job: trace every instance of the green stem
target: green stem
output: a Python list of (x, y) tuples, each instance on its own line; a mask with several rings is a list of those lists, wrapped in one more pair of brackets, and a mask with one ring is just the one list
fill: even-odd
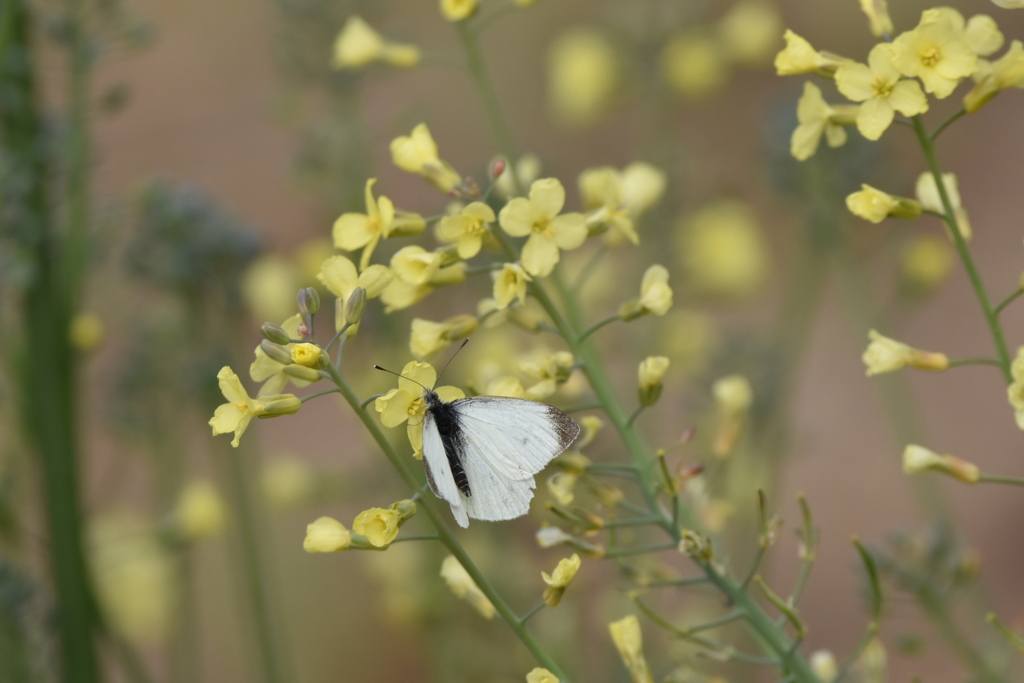
[(640, 405), (631, 413), (627, 421), (628, 426), (632, 426), (635, 421), (644, 410), (646, 406)]
[(546, 606), (546, 602), (542, 600), (532, 608), (518, 620), (520, 624), (524, 624), (539, 611)]
[(983, 473), (979, 475), (978, 482), (981, 483), (991, 483), (1004, 484), (1016, 486), (1024, 486), (1024, 478), (1011, 477), (1005, 476), (986, 474)]
[(961, 109), (954, 114), (939, 126), (930, 136), (930, 140), (933, 142), (938, 138), (940, 134), (946, 130), (950, 125), (963, 116), (967, 114), (966, 109)]
[(844, 661), (835, 677), (831, 683), (840, 683), (847, 675), (879, 630), (878, 624), (872, 620), (869, 624), (861, 638), (853, 650)]
[(366, 410), (348, 383), (336, 368), (329, 365), (327, 369), (342, 395), (409, 488), (421, 494), (417, 507), (425, 513), (437, 531), (438, 539), (460, 563), (481, 591), (492, 603), (498, 613), (535, 657), (540, 664), (558, 677), (561, 683), (569, 683), (569, 679), (558, 665), (537, 641), (477, 567), (445, 521), (436, 498), (422, 486), (404, 459), (399, 455), (373, 418)]
[(1009, 305), (1012, 303), (1024, 293), (1024, 288), (1018, 288), (1015, 292), (1010, 295), (994, 308), (994, 313), (998, 315)]
[(608, 550), (606, 554), (607, 557), (614, 557), (653, 553), (668, 550), (676, 549), (678, 544), (668, 542), (656, 545), (637, 547), (631, 547)]
[(592, 334), (603, 327), (620, 319), (618, 315), (616, 314), (608, 317), (592, 325), (579, 335), (578, 341), (582, 342), (588, 338)]
[(950, 230), (958, 253), (971, 282), (977, 298), (988, 323), (999, 358), (1005, 379), (1008, 384), (1014, 381), (1010, 370), (1011, 360), (996, 311), (993, 307), (975, 264), (965, 239), (961, 233), (956, 216), (945, 186), (932, 139), (926, 132), (920, 115), (913, 117), (914, 128), (931, 173), (935, 181), (945, 214), (945, 220)]
[(949, 367), (953, 367), (973, 365), (991, 365), (1002, 368), (1002, 364), (1000, 360), (987, 358), (965, 358), (963, 359), (951, 359), (947, 362)]
[(303, 404), (304, 403), (315, 398), (334, 393), (338, 393), (338, 389), (330, 389), (301, 397), (300, 400)]

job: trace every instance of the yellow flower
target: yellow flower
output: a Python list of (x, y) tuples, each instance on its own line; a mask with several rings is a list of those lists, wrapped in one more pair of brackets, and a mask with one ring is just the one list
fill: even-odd
[(895, 66), (906, 76), (920, 78), (926, 91), (941, 99), (950, 95), (961, 79), (973, 73), (978, 67), (978, 59), (965, 38), (962, 28), (948, 12), (928, 11), (923, 12), (921, 22), (914, 30), (901, 34), (892, 42)]
[(831, 76), (840, 64), (849, 60), (830, 53), (815, 50), (808, 41), (791, 30), (787, 29), (783, 35), (787, 45), (775, 56), (774, 65), (778, 75), (795, 75), (814, 72), (824, 76)]
[(620, 243), (624, 237), (636, 245), (640, 241), (634, 226), (635, 219), (659, 201), (664, 191), (666, 182), (664, 173), (652, 165), (641, 162), (634, 162), (621, 171), (610, 167), (593, 168), (584, 170), (577, 179), (583, 206), (590, 212), (585, 216), (588, 226), (606, 225), (610, 228), (608, 242), (613, 245)]
[(461, 210), (460, 214), (444, 216), (441, 220), (437, 228), (438, 236), (445, 242), (457, 242), (457, 252), (460, 259), (470, 259), (479, 253), (484, 239), (490, 235), (488, 225), (494, 222), (496, 218), (492, 209), (486, 204), (482, 202), (473, 202)]
[(628, 321), (644, 315), (653, 314), (661, 317), (672, 307), (673, 299), (673, 293), (669, 283), (669, 271), (663, 266), (656, 264), (646, 269), (641, 282), (641, 290), (639, 298), (621, 306), (618, 314), (620, 319)]
[(380, 548), (387, 547), (397, 537), (399, 530), (400, 513), (393, 509), (371, 508), (362, 512), (354, 519), (352, 531), (356, 534), (365, 536), (374, 547)]
[(477, 317), (470, 315), (458, 315), (439, 323), (417, 318), (412, 321), (410, 341), (410, 349), (414, 357), (422, 359), (428, 358), (451, 345), (455, 341), (466, 338), (476, 331), (478, 324)]
[(707, 296), (729, 299), (742, 299), (759, 292), (768, 274), (768, 252), (759, 223), (753, 212), (745, 203), (735, 200), (721, 200), (703, 207), (692, 215), (684, 218), (680, 244), (683, 268), (696, 289)]
[(332, 65), (335, 69), (354, 69), (362, 67), (374, 61), (381, 61), (398, 67), (412, 67), (420, 62), (420, 52), (417, 46), (386, 41), (359, 16), (354, 15), (349, 17), (335, 41)]
[(896, 371), (906, 366), (924, 370), (937, 371), (943, 371), (948, 368), (948, 358), (942, 353), (922, 351), (882, 335), (874, 330), (869, 330), (870, 343), (861, 358), (867, 367), (867, 376)]
[(729, 70), (726, 58), (718, 42), (711, 36), (696, 32), (691, 32), (673, 37), (663, 48), (660, 59), (660, 68), (663, 77), (670, 87), (685, 96), (696, 99), (706, 96), (720, 89), (728, 80)]
[(530, 392), (550, 396), (556, 389), (558, 384), (564, 384), (569, 378), (573, 369), (574, 359), (572, 354), (567, 351), (562, 351), (551, 353), (544, 348), (540, 348), (518, 364), (519, 371), (530, 377), (540, 380), (539, 384), (532, 386)]
[(390, 144), (390, 150), (393, 162), (396, 166), (408, 172), (418, 174), (433, 184), (443, 192), (448, 193), (462, 180), (459, 174), (446, 162), (438, 157), (438, 148), (426, 124), (420, 123), (413, 130), (410, 135), (397, 137)]
[(86, 312), (76, 313), (71, 319), (69, 326), (69, 338), (72, 346), (76, 351), (88, 352), (97, 349), (102, 343), (105, 336), (105, 329), (102, 321), (96, 313)]
[[(990, 16), (978, 14), (971, 17), (964, 27), (964, 38), (973, 51), (980, 57), (986, 57), (992, 55), (1001, 48), (1005, 40), (996, 23)], [(954, 22), (958, 20), (959, 24), (963, 26), (963, 17), (955, 10), (946, 7), (945, 10), (955, 14)]]
[(917, 474), (932, 471), (944, 473), (966, 483), (977, 483), (980, 473), (978, 467), (972, 463), (960, 459), (950, 455), (939, 455), (924, 447), (911, 444), (906, 447), (903, 454), (903, 471), (907, 474)]
[(255, 399), (249, 397), (236, 374), (226, 365), (217, 373), (221, 391), (228, 402), (219, 406), (208, 423), (213, 429), (213, 435), (235, 432), (232, 447), (237, 447), (241, 437), (253, 417), (271, 417), (297, 413), (302, 404), (296, 396), (289, 394), (276, 394), (260, 396)]
[[(951, 173), (942, 174), (944, 188), (954, 213), (961, 234), (965, 240), (970, 240), (973, 235), (971, 225), (966, 211), (963, 207), (955, 175)], [(923, 209), (945, 215), (945, 210), (934, 177), (931, 172), (924, 172), (918, 178), (915, 189), (916, 197)]]
[(256, 319), (263, 321), (278, 320), (293, 314), (296, 309), (296, 292), (303, 284), (294, 266), (288, 259), (276, 254), (265, 254), (255, 259), (243, 272), (241, 280), (241, 292), (246, 305)]
[[(398, 380), (398, 388), (390, 390), (387, 394), (375, 400), (374, 407), (381, 415), (381, 422), (388, 427), (396, 427), (408, 421), (408, 437), (414, 449), (414, 457), (422, 458), (422, 425), (427, 406), (423, 396), (423, 387), (432, 387), (437, 379), (436, 371), (430, 364), (412, 361), (404, 367)], [(464, 392), (453, 386), (443, 386), (434, 390), (442, 400), (448, 402), (465, 397)]]
[[(559, 678), (547, 669), (539, 667), (536, 667), (527, 674), (526, 679), (526, 683), (560, 683)], [(517, 4), (523, 5), (525, 0), (517, 0)]]
[(426, 226), (424, 219), (418, 214), (400, 211), (396, 211), (391, 200), (384, 196), (374, 199), (372, 192), (372, 188), (377, 179), (373, 178), (367, 180), (365, 188), (365, 201), (368, 214), (352, 213), (342, 214), (334, 223), (332, 232), (335, 248), (350, 251), (363, 248), (360, 264), (360, 271), (366, 270), (369, 264), (369, 259), (379, 240), (394, 236), (408, 236), (422, 233)]
[(342, 523), (330, 517), (322, 516), (315, 521), (307, 525), (307, 530), (302, 549), (309, 553), (320, 553), (335, 552), (347, 549), (351, 546), (352, 534)]
[(442, 264), (445, 255), (441, 251), (430, 252), (419, 246), (413, 245), (402, 248), (392, 256), (390, 264), (391, 270), (397, 278), (408, 284), (419, 286), (429, 283)]
[(868, 57), (868, 66), (854, 62), (841, 65), (836, 71), (835, 78), (839, 91), (850, 100), (862, 103), (857, 115), (857, 126), (862, 135), (870, 140), (878, 140), (892, 122), (896, 111), (908, 117), (923, 113), (928, 109), (927, 99), (916, 80), (901, 80), (900, 73), (893, 62), (894, 56), (892, 45), (882, 42), (872, 49)]
[(574, 472), (560, 471), (553, 474), (547, 481), (547, 487), (552, 496), (561, 504), (567, 506), (571, 504), (575, 498), (573, 489), (578, 480), (580, 475)]
[(548, 56), (548, 91), (551, 105), (558, 119), (568, 125), (585, 126), (595, 121), (605, 110), (615, 89), (617, 80), (616, 54), (608, 41), (600, 32), (587, 28), (574, 28), (558, 36), (551, 45)]
[(886, 0), (860, 0), (860, 5), (862, 10), (868, 18), (872, 34), (876, 37), (882, 37), (891, 34), (894, 29), (892, 21), (889, 14)]
[(466, 600), (486, 619), (493, 619), (496, 613), (494, 606), (478, 587), (465, 569), (454, 556), (449, 555), (443, 562), (440, 573), (452, 591), (458, 598)]
[(900, 218), (916, 218), (922, 213), (922, 206), (918, 201), (907, 198), (893, 196), (866, 184), (862, 184), (862, 190), (848, 195), (846, 199), (847, 208), (855, 215), (876, 224), (890, 216)]
[(477, 9), (480, 0), (440, 0), (440, 10), (443, 16), (449, 21), (454, 22), (463, 20), (471, 16)]
[(815, 154), (824, 135), (829, 146), (833, 148), (842, 146), (847, 140), (847, 134), (843, 126), (855, 124), (860, 107), (853, 105), (830, 105), (826, 103), (819, 88), (812, 83), (807, 82), (797, 107), (798, 125), (791, 136), (791, 155), (802, 162)]
[(635, 615), (631, 615), (609, 624), (609, 630), (614, 643), (620, 655), (632, 678), (633, 683), (653, 683), (653, 679), (645, 659), (642, 648), (642, 634), (639, 622)]
[(810, 655), (809, 662), (811, 668), (818, 677), (823, 681), (831, 681), (838, 675), (838, 668), (837, 663), (832, 653), (827, 650), (817, 650)]
[(559, 604), (566, 589), (571, 584), (581, 565), (580, 555), (574, 553), (573, 557), (561, 559), (551, 576), (542, 571), (542, 578), (547, 585), (543, 597), (545, 602), (550, 608)]
[[(429, 282), (419, 285), (411, 284), (400, 278), (395, 278), (381, 294), (381, 298), (385, 305), (385, 313), (389, 313), (407, 308), (419, 302), (438, 287), (459, 283), (465, 281), (465, 262), (460, 261), (448, 266), (441, 267), (435, 270)], [(405, 262), (404, 266), (410, 266), (411, 271), (416, 269), (409, 262)], [(411, 257), (416, 255), (407, 252)]]
[[(286, 365), (268, 356), (259, 345), (255, 348), (255, 358), (249, 369), (250, 377), (254, 382), (264, 382), (259, 391), (258, 396), (281, 393), (289, 380), (297, 387), (307, 387), (311, 382), (287, 375), (285, 371)], [(290, 338), (299, 338), (298, 328), (302, 321), (302, 315), (295, 314), (283, 322), (281, 326)], [(297, 344), (288, 344), (283, 347), (290, 353)]]
[(271, 507), (277, 509), (286, 509), (308, 500), (316, 488), (317, 474), (303, 461), (293, 457), (279, 457), (267, 463), (261, 471), (261, 487), (264, 498)]
[[(339, 330), (345, 325), (344, 312), (346, 304), (354, 291), (361, 286), (366, 292), (367, 299), (381, 296), (393, 279), (393, 273), (384, 265), (373, 265), (363, 269), (362, 273), (358, 273), (352, 261), (342, 255), (335, 255), (324, 261), (317, 279), (337, 298), (335, 328)], [(358, 325), (349, 328), (349, 336), (354, 335)]]
[(730, 455), (738, 442), (743, 429), (746, 415), (753, 401), (753, 390), (747, 378), (742, 375), (736, 374), (715, 380), (712, 389), (717, 415), (717, 427), (713, 444), (713, 450), (717, 456), (724, 458)]
[(505, 263), (497, 273), (494, 281), (493, 294), (498, 310), (502, 310), (506, 308), (516, 299), (522, 304), (526, 301), (527, 284), (533, 280), (526, 271), (518, 264)]
[(778, 44), (778, 38), (782, 25), (777, 6), (764, 0), (742, 0), (734, 4), (718, 24), (718, 35), (724, 54), (734, 63), (753, 65), (759, 65), (766, 61)]
[(1019, 88), (1024, 88), (1024, 44), (1018, 40), (1014, 40), (1009, 49), (1002, 57), (991, 64), (985, 74), (964, 98), (964, 107), (968, 113), (976, 112), (1002, 90), (1010, 87)]
[(578, 248), (586, 240), (587, 232), (586, 222), (582, 214), (574, 213), (559, 215), (565, 203), (565, 191), (558, 179), (548, 178), (535, 181), (530, 188), (529, 199), (520, 197), (514, 198), (500, 211), (499, 220), (504, 231), (514, 237), (529, 237), (522, 251), (522, 265), (530, 275), (541, 277), (549, 275), (560, 259), (559, 249), (569, 250)]
[(180, 494), (174, 515), (176, 531), (181, 538), (191, 541), (214, 537), (222, 533), (226, 525), (226, 512), (224, 502), (211, 481), (199, 479), (191, 481), (185, 485)]
[[(539, 177), (542, 167), (540, 159), (535, 154), (526, 153), (514, 164), (515, 175), (523, 188), (527, 187)], [(502, 159), (506, 166), (494, 182), (494, 190), (498, 196), (508, 199), (517, 195), (514, 184), (511, 164)]]
[(992, 0), (996, 5), (1002, 8), (1009, 9), (1017, 9), (1024, 8), (1024, 0)]
[(540, 381), (526, 390), (519, 379), (511, 376), (501, 376), (490, 381), (486, 388), (485, 395), (502, 397), (519, 398), (537, 401), (541, 401), (549, 397), (556, 389), (555, 381)]
[(913, 239), (903, 251), (901, 261), (901, 272), (904, 283), (913, 292), (927, 292), (933, 290), (947, 278), (954, 265), (954, 256), (948, 242), (938, 237), (925, 236)]
[(1019, 428), (1024, 430), (1024, 345), (1018, 349), (1017, 356), (1011, 365), (1011, 373), (1014, 381), (1008, 386), (1008, 400), (1014, 409), (1016, 422)]
[(660, 396), (663, 386), (662, 381), (670, 365), (670, 359), (664, 356), (649, 356), (640, 363), (638, 369), (638, 386), (639, 398), (641, 405), (648, 407), (655, 404)]
[(293, 362), (306, 367), (315, 367), (319, 360), (321, 354), (321, 350), (316, 344), (308, 343), (298, 343), (291, 346), (291, 357)]

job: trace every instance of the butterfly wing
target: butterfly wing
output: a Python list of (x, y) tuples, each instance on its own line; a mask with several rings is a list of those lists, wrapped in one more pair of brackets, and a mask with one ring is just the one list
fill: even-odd
[[(450, 402), (456, 412), (464, 443), (496, 474), (510, 481), (522, 481), (530, 479), (573, 442), (579, 433), (580, 427), (573, 419), (558, 409), (543, 403), (522, 399), (498, 397), (473, 397)], [(467, 466), (467, 474), (475, 496), (477, 487)]]
[(535, 482), (532, 476), (522, 480), (511, 480), (494, 470), (486, 459), (475, 446), (467, 442), (463, 449), (463, 464), (473, 495), (464, 498), (465, 509), (470, 518), (488, 521), (508, 520), (520, 517), (528, 513), (535, 486)]
[(454, 517), (461, 527), (468, 528), (468, 518), (466, 506), (466, 499), (458, 489), (448, 461), (442, 440), (432, 413), (428, 410), (424, 417), (423, 430), (423, 456), (428, 484), (435, 495), (449, 503)]

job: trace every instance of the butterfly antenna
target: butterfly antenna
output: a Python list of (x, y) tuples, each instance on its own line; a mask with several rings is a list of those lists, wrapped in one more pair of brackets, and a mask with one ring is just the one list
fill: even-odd
[(457, 354), (462, 350), (469, 341), (468, 337), (462, 343), (459, 347), (453, 354), (444, 367), (441, 372), (438, 376), (438, 382), (444, 373)]
[(374, 369), (380, 370), (390, 374), (392, 374), (400, 378), (403, 378), (413, 382), (423, 388), (427, 391), (432, 391), (430, 388), (415, 380), (410, 377), (401, 374), (385, 368), (378, 365), (373, 365)]

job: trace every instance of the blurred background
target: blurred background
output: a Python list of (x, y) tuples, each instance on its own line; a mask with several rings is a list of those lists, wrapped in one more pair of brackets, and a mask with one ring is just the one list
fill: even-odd
[[(243, 377), (264, 321), (279, 323), (294, 313), (294, 292), (315, 282), (337, 215), (362, 209), (366, 177), (402, 209), (436, 215), (448, 203), (432, 186), (392, 165), (388, 142), (427, 122), (445, 160), (486, 188), (497, 148), (453, 29), (432, 2), (325, 0), (116, 1), (64, 3), (33, 2), (29, 57), (51, 145), (70, 145), (73, 25), (85, 30), (94, 62), (87, 84), (88, 249), (71, 332), (77, 369), (80, 517), (97, 590), (110, 633), (99, 650), (108, 681), (265, 681), (256, 608), (266, 612), (286, 681), (520, 681), (534, 663), (502, 622), (484, 622), (437, 577), (443, 551), (428, 544), (402, 543), (384, 553), (305, 554), (304, 526), (323, 514), (343, 520), (409, 494), (341, 400), (325, 396), (288, 419), (255, 422), (236, 453), (205, 424), (220, 399), (214, 377), (229, 362)], [(888, 654), (888, 680), (970, 680), (949, 628), (983, 649), (995, 635), (980, 617), (993, 606), (1009, 624), (1024, 628), (1023, 541), (1018, 526), (1024, 503), (1017, 490), (903, 476), (900, 454), (909, 441), (971, 460), (987, 471), (1019, 476), (1022, 443), (998, 371), (983, 366), (865, 378), (861, 359), (869, 329), (954, 358), (992, 355), (984, 318), (937, 218), (870, 225), (846, 213), (842, 198), (865, 182), (908, 197), (925, 163), (910, 131), (896, 125), (875, 145), (851, 131), (849, 143), (800, 164), (788, 152), (803, 78), (776, 77), (771, 63), (787, 26), (821, 48), (863, 61), (874, 40), (856, 2), (540, 1), (531, 8), (510, 7), (481, 34), (484, 53), (519, 153), (536, 155), (542, 177), (559, 177), (568, 190), (568, 210), (580, 208), (575, 178), (586, 168), (648, 162), (667, 174), (663, 198), (640, 220), (640, 246), (614, 249), (584, 293), (589, 318), (598, 321), (634, 295), (643, 269), (657, 261), (671, 270), (676, 307), (666, 316), (600, 332), (595, 336), (629, 405), (640, 358), (661, 353), (673, 361), (662, 401), (639, 420), (650, 444), (669, 444), (691, 425), (699, 435), (678, 457), (708, 464), (705, 519), (740, 568), (752, 554), (755, 489), (763, 487), (786, 525), (762, 572), (781, 587), (790, 587), (798, 570), (796, 493), (805, 492), (821, 532), (820, 551), (799, 611), (811, 629), (803, 650), (831, 649), (840, 660), (861, 636), (865, 623), (863, 572), (849, 538), (855, 534), (887, 557), (889, 603), (880, 639)], [(29, 360), (9, 364), (0, 391), (0, 604), (9, 680), (56, 680), (57, 643), (42, 476), (19, 423), (15, 376)], [(972, 249), (994, 300), (1015, 291), (1023, 265), (1019, 161), (1024, 94), (1011, 90), (943, 134), (938, 148), (944, 170), (954, 172), (974, 229)], [(542, 613), (530, 625), (578, 681), (628, 681), (608, 638), (606, 624), (630, 611), (625, 579), (613, 562), (588, 561), (560, 607)], [(394, 384), (371, 365), (400, 369), (409, 359), (409, 322), (473, 312), (491, 284), (481, 279), (386, 317), (375, 309), (346, 348), (346, 368), (361, 396), (383, 393)], [(539, 598), (539, 580), (565, 553), (538, 549), (533, 534), (550, 516), (542, 483), (529, 517), (501, 525), (475, 523), (459, 536), (521, 612)], [(420, 45), (425, 60), (413, 69), (331, 70), (331, 45), (351, 14), (358, 14), (388, 39)], [(479, 330), (443, 383), (479, 387), (539, 346), (560, 350), (556, 341), (505, 328)], [(711, 452), (713, 381), (738, 372), (750, 379), (755, 399), (743, 438), (726, 467)], [(647, 623), (646, 651), (659, 680), (771, 680), (769, 673), (701, 660)], [(6, 345), (37, 332), (18, 320), (27, 260), (5, 245), (0, 282)], [(715, 594), (657, 596), (658, 607), (683, 623), (722, 608)], [(993, 15), (1008, 40), (1024, 37), (1024, 16), (980, 0), (961, 0), (957, 10)], [(913, 588), (916, 572), (943, 587), (943, 614), (924, 617)], [(913, 28), (926, 2), (899, 0), (889, 7), (898, 30)], [(1024, 344), (1024, 315), (1013, 305), (1002, 316), (1011, 348)], [(622, 461), (618, 438), (609, 434), (586, 452), (596, 462)], [(575, 404), (583, 383), (576, 377), (548, 400), (564, 407)], [(926, 117), (934, 127), (959, 107), (959, 95), (936, 104)], [(266, 590), (255, 609), (250, 585), (253, 560)], [(239, 535), (240, 514), (257, 528), (255, 548)], [(197, 499), (195, 519), (183, 517), (182, 496)], [(593, 252), (566, 256), (571, 273)], [(379, 261), (410, 241), (382, 244)], [(500, 3), (482, 0), (482, 15), (499, 12)]]

